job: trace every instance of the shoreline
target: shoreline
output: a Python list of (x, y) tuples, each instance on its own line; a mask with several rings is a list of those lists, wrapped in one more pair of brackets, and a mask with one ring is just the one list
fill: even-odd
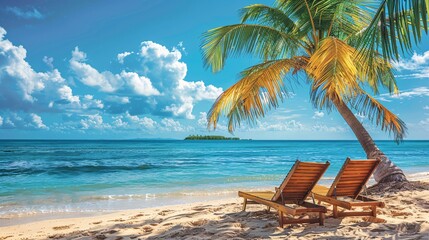
[[(191, 204), (197, 204), (203, 202), (209, 202), (215, 200), (232, 200), (237, 198), (237, 191), (261, 191), (272, 190), (273, 186), (261, 186), (252, 188), (247, 187), (230, 189), (223, 189), (219, 192), (207, 192), (196, 194), (183, 193), (181, 192), (171, 193), (147, 199), (148, 198), (113, 199), (107, 196), (100, 196), (93, 202), (88, 203), (88, 205), (97, 205), (98, 209), (88, 209), (80, 208), (77, 202), (76, 207), (70, 210), (67, 209), (59, 211), (58, 209), (48, 210), (45, 212), (26, 211), (17, 213), (4, 214), (0, 215), (0, 227), (8, 227), (16, 225), (25, 224), (53, 219), (62, 219), (73, 218), (90, 217), (126, 211), (134, 211), (157, 208), (167, 208), (170, 206), (175, 206)], [(406, 176), (411, 181), (418, 181), (429, 182), (429, 172), (412, 172)], [(327, 177), (318, 184), (329, 187), (334, 178)], [(371, 178), (367, 185), (371, 186), (376, 182)]]
[[(242, 199), (237, 197), (225, 199), (216, 199), (209, 201), (140, 209), (120, 211), (92, 216), (85, 216), (34, 221), (30, 223), (20, 224), (4, 227), (0, 227), (0, 240), (25, 239), (71, 239), (75, 238), (84, 239), (138, 239), (160, 239), (183, 238), (208, 239), (212, 238), (221, 239), (235, 238), (240, 239), (264, 238), (281, 239), (285, 237), (314, 239), (336, 237), (346, 237), (352, 234), (358, 238), (382, 238), (395, 237), (422, 238), (429, 237), (429, 189), (412, 189), (398, 192), (390, 192), (372, 196), (377, 199), (381, 199), (386, 203), (386, 207), (378, 210), (378, 219), (385, 219), (385, 223), (375, 220), (365, 221), (364, 217), (350, 217), (342, 219), (331, 218), (329, 210), (325, 226), (318, 226), (318, 224), (299, 224), (287, 226), (283, 229), (278, 227), (275, 211), (267, 214), (263, 205), (251, 205), (245, 213), (241, 211)], [(425, 178), (423, 182), (429, 182), (429, 178)]]

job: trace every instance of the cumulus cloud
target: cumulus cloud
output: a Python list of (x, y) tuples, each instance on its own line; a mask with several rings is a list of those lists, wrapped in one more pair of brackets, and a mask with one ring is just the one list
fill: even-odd
[(102, 92), (113, 92), (117, 90), (121, 85), (120, 81), (119, 76), (115, 75), (108, 71), (103, 72), (101, 73), (91, 66), (85, 63), (86, 59), (86, 53), (80, 51), (77, 46), (72, 52), (72, 57), (69, 62), (71, 68), (77, 76), (80, 81), (86, 85), (99, 88)]
[[(0, 127), (5, 128), (20, 128), (53, 130), (92, 129), (110, 129), (114, 127), (120, 127), (126, 129), (155, 129), (163, 131), (191, 131), (194, 127), (187, 126), (172, 117), (195, 119), (193, 112), (195, 104), (201, 101), (214, 100), (222, 93), (222, 89), (211, 85), (207, 85), (202, 81), (186, 81), (187, 65), (181, 60), (182, 54), (178, 48), (168, 49), (164, 46), (150, 41), (142, 42), (138, 52), (125, 52), (118, 56), (118, 60), (132, 57), (140, 65), (136, 68), (129, 66), (128, 61), (123, 61), (124, 69), (116, 73), (108, 71), (100, 71), (91, 65), (89, 56), (77, 47), (72, 50), (69, 66), (74, 77), (79, 80), (71, 84), (62, 75), (54, 66), (52, 57), (45, 56), (42, 60), (50, 68), (46, 71), (37, 71), (26, 61), (27, 51), (23, 46), (16, 46), (6, 38), (6, 30), (0, 27)], [(60, 123), (53, 123), (47, 124), (43, 121), (44, 113), (55, 113), (62, 114), (64, 120)], [(78, 96), (75, 90), (83, 84), (100, 92), (91, 91), (85, 92), (88, 88), (82, 88)], [(159, 122), (152, 119), (151, 115), (159, 116)], [(105, 113), (113, 114), (107, 119)]]
[(90, 129), (103, 129), (112, 127), (108, 124), (105, 124), (101, 115), (97, 113), (98, 114), (88, 115), (83, 117), (86, 117), (80, 120), (81, 128), (81, 129), (85, 130)]
[(72, 51), (72, 57), (69, 62), (70, 63), (70, 67), (80, 81), (88, 86), (95, 87), (104, 92), (111, 93), (119, 91), (119, 90), (125, 92), (130, 91), (137, 95), (143, 96), (160, 95), (159, 91), (153, 87), (151, 81), (147, 77), (141, 76), (134, 72), (127, 72), (123, 71), (119, 74), (114, 74), (109, 71), (100, 72), (87, 63), (87, 55), (77, 47)]
[(43, 123), (42, 119), (39, 115), (32, 113), (30, 115), (32, 119), (32, 122), (35, 124), (36, 128), (45, 129), (47, 129), (47, 126), (44, 124)]
[(137, 73), (133, 72), (128, 72), (122, 71), (120, 75), (123, 80), (130, 88), (135, 94), (142, 96), (151, 96), (160, 95), (160, 92), (152, 86), (152, 84), (149, 78), (143, 76), (139, 76)]
[(381, 101), (385, 101), (390, 102), (392, 98), (393, 99), (400, 99), (418, 97), (428, 97), (429, 95), (429, 88), (427, 87), (417, 87), (419, 88), (415, 88), (408, 90), (402, 91), (398, 94), (393, 94), (393, 95), (386, 93), (387, 94), (382, 94), (378, 97)]
[(7, 6), (6, 11), (12, 13), (16, 16), (25, 19), (43, 19), (44, 17), (44, 15), (40, 13), (37, 9), (34, 8), (30, 10), (26, 10), (16, 7), (8, 7)]
[(124, 53), (119, 53), (117, 56), (118, 62), (122, 64), (124, 63), (124, 59), (128, 56), (134, 53), (135, 52), (122, 52)]
[[(186, 81), (187, 65), (181, 61), (182, 54), (178, 49), (174, 48), (170, 50), (159, 44), (150, 41), (146, 41), (141, 43), (140, 49), (137, 54), (133, 54), (133, 58), (137, 58), (141, 68), (130, 71), (123, 71), (119, 74), (115, 74), (109, 71), (101, 72), (96, 69), (87, 63), (87, 55), (76, 47), (72, 54), (70, 61), (70, 67), (80, 81), (86, 85), (93, 87), (107, 93), (125, 95), (129, 97), (127, 102), (109, 101), (113, 103), (106, 107), (107, 110), (114, 113), (126, 112), (127, 111), (136, 115), (149, 113), (165, 117), (184, 117), (188, 119), (195, 119), (193, 112), (194, 105), (199, 101), (208, 100), (214, 100), (222, 93), (222, 89), (211, 85), (206, 86), (203, 81)], [(122, 53), (118, 55), (118, 60), (130, 55), (133, 51)]]
[(125, 104), (130, 103), (130, 98), (128, 97), (123, 97), (112, 95), (105, 97), (105, 99), (106, 101), (113, 102), (121, 104)]
[(141, 118), (136, 115), (132, 115), (127, 112), (126, 113), (126, 117), (134, 123), (135, 123), (144, 127), (145, 128), (149, 129), (153, 129), (157, 126), (157, 122), (152, 119), (148, 117), (143, 117)]
[(256, 127), (256, 130), (267, 131), (293, 131), (300, 130), (304, 129), (304, 125), (300, 122), (295, 120), (291, 120), (289, 121), (277, 122), (273, 123), (265, 122), (259, 122), (258, 120), (258, 123)]
[(205, 112), (200, 112), (199, 114), (199, 118), (197, 122), (199, 126), (206, 128), (208, 123), (207, 118), (207, 113)]
[(115, 128), (124, 128), (128, 127), (128, 122), (124, 121), (123, 120), (122, 116), (117, 117), (116, 115), (114, 118), (114, 121), (112, 123)]
[(181, 132), (193, 131), (193, 128), (189, 126), (185, 126), (180, 123), (180, 122), (175, 120), (171, 118), (163, 118), (161, 121), (161, 126), (162, 130), (166, 131)]
[(39, 115), (34, 113), (16, 112), (3, 112), (3, 117), (0, 117), (1, 121), (0, 122), (0, 128), (7, 129), (28, 129), (33, 130), (42, 129), (46, 130), (49, 129), (43, 122), (42, 117)]
[(429, 77), (429, 51), (427, 51), (422, 54), (418, 54), (415, 52), (411, 58), (412, 59), (401, 59), (392, 63), (395, 68), (400, 71), (411, 71), (414, 73), (404, 76), (409, 76), (417, 78), (425, 78)]
[(52, 69), (54, 68), (53, 63), (54, 59), (51, 57), (44, 56), (44, 58), (42, 59), (45, 64)]
[(38, 72), (34, 70), (26, 60), (27, 50), (22, 46), (16, 46), (11, 42), (5, 38), (6, 31), (0, 27), (0, 110), (38, 111), (51, 111), (54, 101), (60, 107), (64, 107), (68, 104), (72, 103), (74, 104), (79, 103), (79, 97), (74, 95), (71, 88), (67, 84), (65, 80), (57, 69), (45, 72)]
[(94, 98), (93, 96), (88, 94), (83, 97), (82, 106), (83, 109), (103, 109), (104, 107), (104, 105), (102, 101)]
[(185, 80), (187, 72), (187, 66), (184, 62), (180, 62), (182, 55), (178, 49), (174, 48), (170, 51), (166, 47), (151, 41), (146, 41), (141, 43), (140, 55), (142, 59), (142, 66), (146, 74), (152, 79), (154, 84), (158, 89), (162, 89), (164, 96), (169, 96), (160, 99), (160, 103), (165, 104), (164, 110), (171, 113), (175, 116), (184, 116), (189, 119), (193, 119), (196, 117), (192, 114), (193, 108), (195, 103), (202, 100), (214, 100), (222, 93), (222, 89), (211, 85), (206, 86), (204, 82), (200, 81), (194, 82)]
[(317, 124), (312, 127), (313, 132), (314, 131), (327, 132), (345, 132), (347, 131), (346, 128), (339, 126), (334, 126), (336, 127), (329, 126), (322, 124)]
[(313, 117), (311, 118), (315, 119), (319, 119), (324, 117), (324, 112), (319, 111), (315, 111)]
[(413, 57), (412, 55), (411, 59), (402, 59), (398, 61), (394, 61), (393, 64), (394, 67), (399, 70), (415, 70), (419, 68), (424, 65), (428, 64), (429, 62), (429, 51), (427, 51), (420, 55), (415, 52), (414, 51)]

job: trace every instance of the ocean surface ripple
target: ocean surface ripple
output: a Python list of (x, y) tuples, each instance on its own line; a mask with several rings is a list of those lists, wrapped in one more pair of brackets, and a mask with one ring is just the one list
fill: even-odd
[[(333, 179), (346, 158), (365, 159), (365, 154), (357, 141), (185, 141), (179, 140), (105, 141), (87, 140), (83, 141), (35, 140), (0, 140), (0, 217), (23, 213), (91, 211), (113, 210), (146, 207), (178, 203), (201, 198), (211, 198), (215, 196), (235, 196), (237, 189), (260, 189), (273, 188), (279, 184), (296, 160), (321, 162), (330, 161), (331, 165), (321, 182), (327, 184)], [(399, 145), (389, 141), (378, 141), (378, 145), (391, 159), (408, 174), (420, 176), (429, 170), (429, 141), (406, 141)]]

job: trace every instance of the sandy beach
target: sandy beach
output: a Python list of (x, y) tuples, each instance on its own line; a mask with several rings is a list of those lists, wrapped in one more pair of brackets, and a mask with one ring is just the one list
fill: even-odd
[(287, 237), (291, 239), (343, 239), (348, 238), (369, 239), (403, 238), (410, 239), (429, 239), (429, 179), (424, 179), (424, 182), (413, 182), (413, 186), (381, 193), (372, 194), (372, 198), (381, 199), (386, 203), (386, 207), (379, 209), (377, 218), (361, 217), (349, 217), (341, 219), (335, 219), (329, 216), (333, 213), (328, 210), (328, 217), (324, 227), (317, 224), (305, 224), (287, 225), (282, 230), (278, 225), (275, 212), (266, 213), (263, 205), (250, 205), (245, 213), (241, 211), (242, 198), (236, 198), (180, 205), (124, 211), (103, 215), (89, 217), (71, 218), (37, 221), (29, 223), (9, 226), (0, 228), (0, 239), (113, 239), (283, 239)]

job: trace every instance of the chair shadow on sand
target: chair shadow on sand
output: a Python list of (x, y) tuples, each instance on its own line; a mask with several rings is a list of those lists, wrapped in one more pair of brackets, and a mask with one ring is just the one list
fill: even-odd
[[(361, 231), (365, 232), (368, 238), (383, 237), (387, 234), (392, 236), (392, 231), (400, 231), (403, 237), (421, 236), (420, 227), (422, 223), (408, 224), (380, 224), (362, 221), (362, 217), (347, 218), (348, 223), (344, 223), (342, 218), (326, 217), (325, 227), (317, 224), (295, 224), (287, 225), (283, 228), (279, 228), (275, 211), (267, 212), (265, 207), (258, 205), (250, 206), (247, 212), (242, 212), (240, 204), (232, 203), (223, 206), (235, 208), (229, 212), (222, 212), (221, 206), (201, 206), (193, 208), (193, 212), (177, 214), (173, 211), (159, 211), (157, 218), (143, 220), (139, 218), (144, 216), (144, 211), (140, 210), (141, 214), (126, 218), (114, 220), (112, 224), (102, 229), (93, 229), (73, 232), (69, 234), (60, 234), (49, 236), (50, 239), (140, 239), (262, 239), (292, 237), (307, 239), (356, 239)], [(219, 218), (215, 220), (210, 220), (203, 217), (208, 214), (213, 214)], [(181, 223), (171, 222), (180, 219)], [(328, 212), (328, 217), (333, 213)]]

